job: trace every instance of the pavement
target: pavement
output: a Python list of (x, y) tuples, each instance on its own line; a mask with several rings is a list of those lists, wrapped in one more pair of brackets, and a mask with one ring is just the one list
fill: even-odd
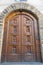
[(43, 62), (2, 62), (4, 63), (0, 63), (0, 65), (43, 65)]

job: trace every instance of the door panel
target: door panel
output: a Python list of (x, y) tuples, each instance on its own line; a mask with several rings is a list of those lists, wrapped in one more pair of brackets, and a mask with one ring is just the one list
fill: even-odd
[(18, 34), (19, 30), (19, 16), (15, 16), (13, 19), (8, 21), (8, 29), (7, 33), (8, 31), (7, 37), (8, 35), (7, 40), (7, 49), (6, 54), (7, 52), (6, 60), (9, 61), (20, 61), (18, 60), (19, 52), (19, 32)]
[[(38, 43), (39, 39), (37, 42), (35, 37), (38, 35), (37, 29), (36, 25), (37, 27), (37, 22), (36, 24), (37, 21), (34, 17), (27, 13), (23, 12), (19, 12), (19, 14), (14, 15), (12, 18), (8, 19), (7, 24), (7, 29), (6, 42), (6, 61), (10, 61), (23, 62), (32, 61), (36, 61), (36, 57), (38, 57), (37, 59), (39, 60), (40, 55), (39, 53), (39, 57), (38, 55), (38, 51), (39, 49), (37, 45), (37, 50), (36, 49), (36, 41), (39, 45), (39, 41)], [(36, 50), (37, 51), (37, 55), (36, 52)]]
[[(23, 18), (22, 25), (22, 46), (24, 46), (26, 48), (24, 54), (25, 57), (23, 58), (25, 58), (24, 61), (31, 61), (35, 61), (35, 47), (34, 42), (35, 44), (34, 39), (34, 32), (33, 34), (34, 30), (33, 25), (33, 20), (32, 20), (26, 15), (22, 15), (22, 20)], [(33, 59), (34, 60), (32, 60), (32, 59)]]

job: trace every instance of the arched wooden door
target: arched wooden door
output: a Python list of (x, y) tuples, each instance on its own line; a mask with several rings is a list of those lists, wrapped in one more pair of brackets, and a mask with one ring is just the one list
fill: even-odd
[(38, 35), (38, 29), (37, 22), (36, 18), (28, 13), (24, 12), (15, 12), (17, 13), (12, 13), (14, 14), (10, 15), (8, 19), (5, 23), (5, 31), (3, 32), (5, 33), (6, 30), (6, 35), (4, 34), (4, 37), (6, 36), (6, 40), (5, 38), (6, 42), (5, 40), (6, 44), (6, 52), (5, 54), (6, 58), (5, 56), (6, 60), (7, 61), (11, 61), (22, 62), (26, 61), (24, 62), (31, 61), (40, 61), (40, 51), (39, 53), (40, 49), (40, 45)]

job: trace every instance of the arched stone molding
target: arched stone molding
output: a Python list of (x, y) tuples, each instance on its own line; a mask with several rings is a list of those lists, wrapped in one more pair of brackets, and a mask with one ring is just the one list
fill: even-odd
[(2, 46), (3, 38), (4, 26), (4, 20), (7, 15), (13, 11), (19, 9), (25, 9), (30, 11), (34, 13), (38, 18), (39, 27), (40, 37), (41, 48), (41, 52), (42, 56), (41, 54), (42, 58), (42, 62), (43, 60), (43, 15), (34, 7), (26, 3), (14, 3), (12, 4), (5, 9), (4, 10), (0, 15), (0, 61), (1, 63), (1, 58)]

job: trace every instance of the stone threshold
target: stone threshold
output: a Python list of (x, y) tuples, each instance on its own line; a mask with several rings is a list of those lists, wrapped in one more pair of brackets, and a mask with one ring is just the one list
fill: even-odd
[(41, 62), (4, 62), (0, 63), (0, 65), (43, 65), (43, 63)]

